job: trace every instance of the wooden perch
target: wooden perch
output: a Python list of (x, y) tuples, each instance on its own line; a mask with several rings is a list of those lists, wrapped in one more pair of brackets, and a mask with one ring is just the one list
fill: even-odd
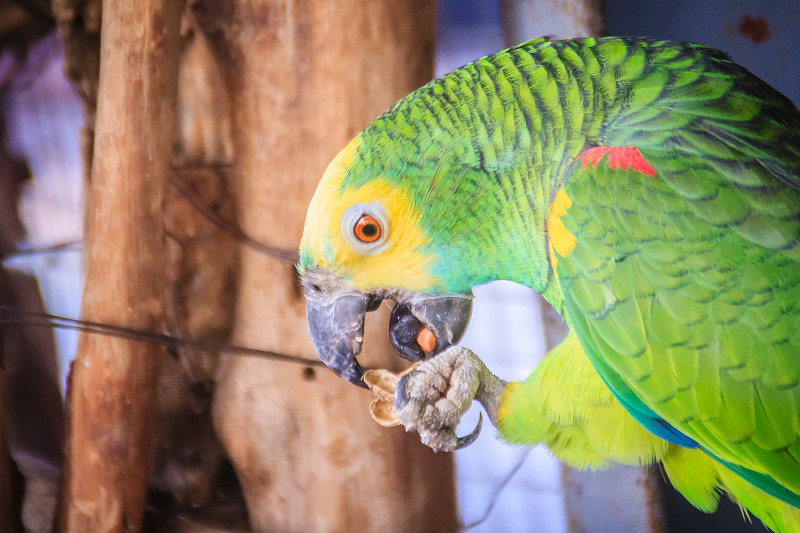
[[(174, 138), (174, 119), (180, 15), (184, 3), (171, 0), (108, 0), (103, 3), (99, 98), (91, 182), (89, 190), (86, 247), (86, 279), (81, 317), (85, 319), (158, 332), (163, 321), (165, 288), (163, 267), (165, 250), (162, 209), (164, 187)], [(85, 334), (78, 337), (78, 355), (72, 367), (68, 397), (70, 419), (64, 487), (61, 504), (61, 532), (107, 532), (138, 531), (141, 523), (152, 444), (151, 432), (159, 357), (158, 349), (147, 344), (115, 338)]]

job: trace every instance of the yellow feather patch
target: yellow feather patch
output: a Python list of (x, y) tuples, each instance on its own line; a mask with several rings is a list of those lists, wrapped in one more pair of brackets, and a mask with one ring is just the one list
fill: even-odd
[(556, 252), (560, 257), (565, 257), (571, 253), (574, 249), (576, 244), (576, 239), (573, 234), (568, 231), (561, 220), (562, 216), (566, 215), (567, 210), (572, 206), (572, 200), (563, 190), (559, 190), (549, 208), (549, 216), (547, 222), (550, 255), (553, 268), (555, 270), (557, 266), (557, 259)]
[(634, 420), (615, 398), (592, 365), (574, 333), (570, 333), (565, 340), (551, 351), (525, 381), (508, 385), (502, 396), (498, 414), (498, 430), (501, 437), (511, 442), (527, 444), (544, 443), (557, 458), (577, 468), (600, 468), (609, 466), (613, 462), (628, 464), (650, 464), (662, 458), (669, 451), (669, 443), (655, 436)]
[(512, 394), (521, 386), (521, 382), (509, 382), (506, 387), (501, 396), (500, 404), (498, 410), (498, 420), (502, 420), (506, 418), (510, 413), (509, 406), (509, 402), (506, 401), (508, 395)]
[[(304, 264), (303, 268), (321, 268), (331, 270), (349, 281), (350, 285), (359, 290), (390, 287), (422, 291), (435, 286), (436, 280), (430, 271), (431, 257), (421, 249), (430, 241), (420, 224), (419, 212), (414, 209), (410, 196), (402, 188), (379, 177), (356, 188), (342, 188), (343, 181), (356, 158), (360, 144), (360, 138), (356, 137), (334, 159), (326, 170), (310, 203), (301, 244), (301, 254), (312, 258), (311, 264)], [(388, 239), (380, 252), (368, 255), (357, 249), (342, 236), (341, 220), (347, 208), (360, 203), (368, 204), (376, 202), (383, 206), (388, 220)]]

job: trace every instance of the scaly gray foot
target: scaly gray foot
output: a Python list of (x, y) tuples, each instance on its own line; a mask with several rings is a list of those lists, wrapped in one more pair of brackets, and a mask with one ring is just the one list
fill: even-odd
[(436, 451), (454, 451), (473, 442), (480, 432), (480, 421), (473, 432), (465, 437), (458, 438), (456, 431), (459, 421), (474, 399), (483, 405), (493, 424), (496, 420), (500, 397), (507, 383), (493, 375), (478, 357), (469, 349), (459, 346), (452, 346), (438, 355), (420, 364), (416, 370), (402, 377), (395, 390), (395, 405), (400, 422), (407, 430), (419, 432), (422, 442)]

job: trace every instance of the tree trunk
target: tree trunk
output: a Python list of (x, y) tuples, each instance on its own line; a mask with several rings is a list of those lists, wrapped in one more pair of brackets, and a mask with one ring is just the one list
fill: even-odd
[[(86, 248), (86, 275), (82, 313), (84, 319), (159, 332), (163, 322), (165, 285), (162, 271), (165, 253), (162, 206), (164, 186), (174, 139), (174, 117), (181, 2), (169, 0), (106, 0), (103, 5), (99, 99), (91, 183), (89, 191)], [(141, 523), (152, 444), (151, 431), (160, 351), (153, 346), (123, 339), (83, 334), (78, 338), (78, 355), (72, 367), (69, 391), (70, 420), (64, 488), (61, 505), (61, 530), (72, 532), (138, 531)]]
[[(431, 79), (434, 44), (435, 4), (428, 1), (363, 2), (358, 0), (320, 2), (244, 0), (238, 2), (198, 4), (194, 12), (221, 59), (230, 90), (234, 119), (235, 164), (239, 174), (238, 201), (242, 227), (257, 240), (296, 251), (308, 203), (328, 162), (354, 135), (394, 101)], [(223, 361), (215, 401), (215, 424), (242, 483), (253, 527), (260, 531), (451, 531), (456, 529), (452, 456), (437, 456), (399, 428), (381, 429), (367, 414), (372, 395), (336, 378), (327, 370), (231, 356)], [(293, 264), (244, 248), (234, 343), (315, 358), (307, 333), (304, 300)], [(379, 324), (370, 316), (362, 360), (368, 365), (387, 367), (397, 363), (388, 342), (385, 312)]]

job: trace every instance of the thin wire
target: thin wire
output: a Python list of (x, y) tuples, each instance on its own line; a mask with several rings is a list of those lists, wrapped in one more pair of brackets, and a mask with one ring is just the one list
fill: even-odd
[(183, 339), (161, 334), (129, 328), (76, 319), (45, 313), (25, 311), (5, 306), (0, 306), (0, 324), (19, 325), (30, 327), (43, 327), (73, 330), (85, 333), (116, 337), (131, 340), (139, 341), (171, 348), (184, 348), (216, 353), (227, 353), (235, 355), (256, 357), (307, 366), (324, 367), (322, 361), (264, 350), (239, 346), (208, 340)]
[(244, 232), (235, 222), (220, 215), (208, 207), (194, 190), (179, 176), (177, 172), (173, 171), (170, 176), (169, 181), (202, 215), (219, 229), (231, 235), (252, 248), (281, 261), (288, 262), (294, 264), (300, 259), (294, 250), (289, 250), (257, 241)]
[(485, 510), (481, 518), (462, 527), (462, 531), (467, 531), (478, 526), (487, 520), (501, 494), (509, 483), (518, 472), (524, 464), (533, 448), (528, 448), (522, 455), (517, 463), (509, 472), (506, 476), (496, 488), (494, 493)]
[[(205, 205), (201, 198), (183, 179), (178, 176), (177, 172), (173, 172), (169, 181), (190, 203), (200, 213), (217, 228), (236, 238), (246, 245), (278, 260), (294, 264), (300, 259), (295, 251), (260, 242), (246, 234), (235, 222), (220, 215)], [(43, 247), (17, 250), (4, 256), (0, 255), (0, 259), (4, 260), (18, 257), (66, 251), (79, 251), (75, 249), (83, 244), (83, 239), (77, 239)]]
[[(254, 357), (318, 367), (326, 366), (320, 361), (270, 351), (232, 345), (209, 340), (184, 339), (162, 334), (77, 319), (45, 313), (25, 311), (0, 305), (0, 324), (65, 329), (91, 334), (103, 335), (144, 342), (174, 348), (181, 348)], [(259, 242), (248, 235), (234, 222), (220, 215), (208, 207), (194, 190), (173, 169), (169, 181), (203, 216), (218, 228), (258, 251), (284, 262), (296, 263), (298, 258), (297, 252)], [(44, 247), (19, 250), (4, 256), (0, 255), (0, 261), (23, 256), (69, 251), (83, 244), (83, 240), (77, 239)]]
[(79, 251), (83, 244), (83, 239), (76, 239), (36, 248), (19, 249), (0, 257), (1, 260), (13, 259), (19, 257), (67, 251)]

